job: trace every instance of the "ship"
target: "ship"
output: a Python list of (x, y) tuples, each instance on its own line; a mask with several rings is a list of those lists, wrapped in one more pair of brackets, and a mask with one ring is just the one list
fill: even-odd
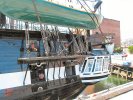
[[(91, 55), (91, 46), (86, 36), (90, 36), (90, 30), (98, 28), (102, 21), (103, 17), (101, 14), (96, 14), (95, 11), (90, 12), (78, 10), (73, 8), (66, 7), (62, 5), (55, 4), (51, 2), (44, 0), (0, 0), (0, 11), (2, 16), (6, 16), (6, 21), (2, 23), (0, 32), (1, 44), (1, 61), (2, 63), (0, 67), (0, 82), (1, 80), (0, 89), (0, 99), (6, 99), (13, 100), (11, 99), (28, 100), (30, 99), (35, 100), (41, 100), (46, 99), (50, 100), (63, 99), (72, 99), (77, 95), (85, 88), (85, 84), (93, 84), (101, 80), (97, 80), (108, 76), (108, 71), (109, 59), (108, 55), (101, 56), (95, 56)], [(65, 33), (59, 30), (58, 26), (68, 27)], [(93, 71), (95, 75), (90, 76)], [(95, 7), (97, 7), (100, 3), (98, 2)], [(88, 82), (83, 82), (85, 78)], [(93, 66), (87, 66), (91, 63)], [(102, 63), (99, 68), (100, 61)], [(92, 72), (89, 71), (91, 67)], [(9, 24), (7, 26), (6, 22)], [(84, 33), (85, 35), (80, 34)], [(100, 76), (98, 76), (100, 72)]]

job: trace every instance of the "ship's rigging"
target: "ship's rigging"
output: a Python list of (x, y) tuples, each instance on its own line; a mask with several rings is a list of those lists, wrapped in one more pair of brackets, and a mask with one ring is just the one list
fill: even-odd
[[(21, 64), (21, 68), (22, 66), (22, 64), (27, 64), (27, 66), (24, 77), (23, 81), (23, 85), (25, 85), (26, 75), (27, 77), (28, 70), (30, 70), (31, 76), (31, 83), (33, 83), (32, 90), (32, 92), (38, 92), (42, 91), (51, 86), (50, 83), (49, 78), (50, 68), (53, 68), (52, 76), (53, 80), (52, 80), (54, 85), (55, 85), (57, 81), (55, 83), (55, 75), (56, 67), (58, 67), (58, 77), (59, 85), (61, 85), (62, 84), (61, 79), (61, 72), (62, 66), (65, 66), (63, 74), (64, 74), (64, 77), (66, 84), (71, 84), (75, 82), (80, 78), (76, 76), (75, 66), (76, 64), (80, 64), (83, 62), (85, 63), (85, 59), (84, 61), (85, 57), (87, 62), (90, 58), (89, 58), (91, 50), (90, 51), (91, 46), (88, 40), (89, 34), (90, 36), (89, 30), (83, 33), (86, 35), (81, 35), (82, 31), (76, 27), (70, 28), (68, 28), (69, 32), (69, 35), (66, 34), (64, 35), (61, 34), (57, 26), (56, 25), (54, 26), (51, 25), (51, 29), (53, 30), (49, 30), (47, 27), (47, 25), (45, 25), (45, 29), (43, 28), (42, 23), (43, 23), (41, 14), (40, 14), (38, 6), (36, 4), (35, 0), (32, 0), (32, 5), (34, 9), (34, 13), (35, 17), (39, 23), (41, 35), (41, 39), (39, 40), (37, 40), (39, 45), (38, 48), (35, 49), (34, 39), (33, 41), (32, 39), (32, 43), (30, 43), (31, 41), (29, 29), (28, 22), (25, 22), (25, 36), (26, 52), (27, 56), (25, 57), (23, 57), (23, 53), (21, 53), (20, 58), (18, 58), (18, 63)], [(85, 14), (87, 13), (89, 19), (90, 17), (95, 29), (98, 25), (99, 27), (99, 22), (95, 13), (89, 14), (89, 12), (84, 8), (86, 10)], [(42, 56), (40, 53), (33, 57), (31, 55), (32, 52), (40, 52), (40, 41), (42, 41), (44, 50), (44, 54)], [(84, 64), (85, 65), (80, 68), (84, 67), (84, 68), (81, 73), (83, 74), (82, 78), (87, 77), (89, 76), (87, 75), (86, 77), (84, 74), (84, 69), (88, 68), (89, 67)], [(22, 40), (21, 48), (25, 49), (24, 48), (24, 40)], [(99, 58), (99, 59), (102, 58), (102, 61), (104, 61), (104, 57), (100, 57)], [(38, 89), (34, 88), (36, 84), (37, 86), (38, 84), (37, 88)], [(94, 63), (93, 70), (94, 72), (95, 65)], [(107, 77), (108, 73), (107, 71), (106, 75), (107, 74), (105, 77)], [(92, 26), (86, 26), (89, 28)], [(97, 57), (93, 57), (96, 59), (97, 59)], [(108, 59), (108, 57), (105, 57), (106, 58)], [(96, 64), (98, 62), (97, 60)], [(86, 63), (87, 65), (88, 63), (88, 62)], [(72, 10), (74, 9), (69, 9)], [(74, 12), (76, 11), (75, 9)], [(24, 50), (21, 51), (23, 52)], [(45, 85), (43, 84), (46, 83)]]

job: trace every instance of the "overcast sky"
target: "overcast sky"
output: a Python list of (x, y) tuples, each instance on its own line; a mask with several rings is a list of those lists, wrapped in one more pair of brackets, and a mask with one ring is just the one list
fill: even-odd
[(102, 13), (105, 18), (108, 18), (118, 20), (120, 21), (121, 31), (121, 37), (122, 41), (127, 40), (125, 39), (132, 38), (133, 40), (133, 0), (101, 0), (103, 1), (102, 8)]

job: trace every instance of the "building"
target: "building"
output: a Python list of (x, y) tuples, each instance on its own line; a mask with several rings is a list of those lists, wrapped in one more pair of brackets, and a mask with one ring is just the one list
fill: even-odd
[(112, 42), (114, 42), (116, 47), (117, 47), (121, 45), (120, 30), (120, 21), (115, 20), (111, 19), (104, 18), (102, 24), (101, 23), (100, 28), (101, 29), (93, 30), (92, 31), (91, 37), (95, 38), (93, 40), (96, 42), (105, 42), (106, 41), (107, 43), (107, 40), (104, 39), (106, 38), (110, 41), (109, 39), (111, 39)]

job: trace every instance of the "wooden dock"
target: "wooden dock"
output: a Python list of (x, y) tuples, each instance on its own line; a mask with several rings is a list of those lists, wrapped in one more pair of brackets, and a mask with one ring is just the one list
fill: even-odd
[(111, 74), (114, 74), (118, 76), (116, 77), (121, 77), (127, 79), (125, 80), (132, 79), (133, 79), (133, 68), (129, 67), (124, 67), (120, 65), (112, 65), (111, 64), (110, 69)]

